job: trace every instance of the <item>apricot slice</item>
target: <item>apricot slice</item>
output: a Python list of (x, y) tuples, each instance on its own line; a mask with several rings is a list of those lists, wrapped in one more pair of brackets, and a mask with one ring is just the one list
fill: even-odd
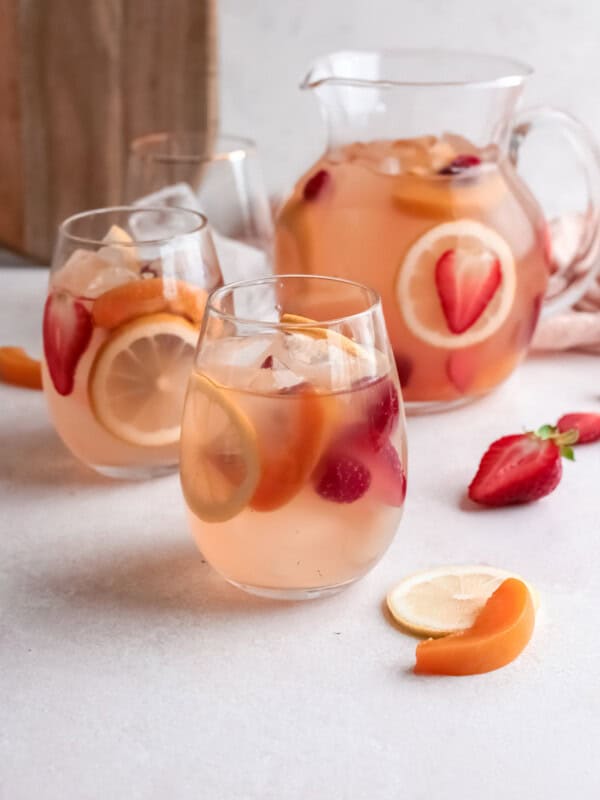
[(120, 285), (104, 293), (96, 299), (92, 308), (92, 315), (95, 326), (112, 329), (140, 316), (159, 313), (168, 312), (188, 318), (192, 323), (199, 325), (202, 319), (207, 296), (204, 290), (180, 280), (157, 278), (149, 278)]
[(249, 505), (256, 511), (272, 511), (288, 503), (299, 491), (308, 479), (321, 454), (329, 418), (327, 403), (328, 398), (320, 396), (310, 384), (301, 384), (287, 392), (288, 396), (278, 398), (268, 419), (268, 430), (261, 430), (259, 438), (260, 478)]
[(429, 639), (419, 644), (416, 649), (416, 663), (414, 669), (415, 674), (458, 675), (469, 675), (483, 673), (498, 669), (513, 661), (523, 650), (532, 636), (535, 618), (534, 605), (529, 591), (525, 583), (515, 578), (507, 578), (492, 594), (470, 628), (438, 639)]
[(22, 348), (16, 347), (0, 347), (0, 379), (6, 383), (22, 387), (33, 389), (42, 389), (41, 366), (40, 361), (30, 358)]

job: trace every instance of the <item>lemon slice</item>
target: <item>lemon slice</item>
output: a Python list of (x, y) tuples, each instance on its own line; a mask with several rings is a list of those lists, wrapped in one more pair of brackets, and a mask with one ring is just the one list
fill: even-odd
[(186, 386), (192, 364), (198, 332), (196, 327), (179, 316), (164, 313), (141, 316), (113, 330), (98, 352), (90, 372), (89, 393), (92, 408), (99, 422), (116, 437), (132, 444), (147, 447), (170, 445), (177, 442), (180, 432), (180, 423)]
[(504, 580), (512, 577), (523, 581), (528, 586), (536, 611), (539, 606), (539, 597), (534, 588), (516, 574), (505, 570), (481, 565), (448, 566), (417, 573), (404, 579), (388, 593), (386, 600), (390, 612), (396, 621), (413, 633), (424, 636), (437, 637), (470, 628), (487, 600)]
[[(363, 358), (369, 358), (368, 352), (361, 346), (339, 332), (320, 327), (304, 327), (307, 326), (317, 325), (316, 321), (302, 316), (288, 313), (281, 314), (280, 322), (290, 327), (289, 329), (316, 339), (328, 340), (333, 344), (342, 349), (347, 353), (351, 355)], [(298, 327), (292, 327), (291, 326), (298, 325)]]
[(181, 481), (184, 495), (190, 510), (204, 522), (221, 522), (232, 518), (248, 504), (254, 494), (260, 479), (260, 462), (256, 432), (244, 413), (223, 391), (207, 378), (194, 373), (190, 379), (183, 418), (180, 457)]
[[(407, 326), (419, 338), (436, 347), (457, 349), (471, 346), (487, 339), (505, 322), (513, 306), (516, 287), (516, 273), (514, 259), (509, 245), (498, 233), (477, 221), (462, 219), (433, 227), (417, 240), (408, 251), (400, 268), (396, 283), (397, 300)], [(447, 250), (459, 248), (481, 248), (498, 258), (501, 271), (501, 282), (482, 314), (470, 328), (462, 333), (456, 334), (449, 329), (436, 288), (435, 275), (437, 261)]]

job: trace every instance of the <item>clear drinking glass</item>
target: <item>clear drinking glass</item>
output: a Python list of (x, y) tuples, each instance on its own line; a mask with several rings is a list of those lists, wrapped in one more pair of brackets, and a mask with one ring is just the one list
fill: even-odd
[(236, 136), (220, 135), (212, 142), (203, 132), (161, 132), (140, 137), (131, 142), (127, 181), (127, 194), (130, 202), (197, 209), (206, 215), (213, 231), (215, 243), (226, 281), (255, 277), (272, 271), (270, 266), (273, 242), (273, 219), (255, 144), (251, 140)]
[(222, 282), (220, 269), (205, 217), (195, 211), (180, 209), (118, 207), (82, 212), (61, 223), (54, 253), (43, 320), (44, 357), (43, 384), (51, 418), (62, 440), (76, 457), (103, 474), (118, 478), (145, 478), (171, 471), (177, 467), (180, 423), (184, 395), (207, 295)]
[(405, 500), (407, 452), (403, 407), (397, 374), (377, 293), (363, 285), (339, 279), (288, 275), (232, 284), (218, 289), (210, 296), (186, 398), (181, 433), (181, 480), (193, 535), (206, 560), (231, 583), (254, 594), (284, 599), (303, 599), (335, 592), (366, 574), (381, 558), (395, 535)]

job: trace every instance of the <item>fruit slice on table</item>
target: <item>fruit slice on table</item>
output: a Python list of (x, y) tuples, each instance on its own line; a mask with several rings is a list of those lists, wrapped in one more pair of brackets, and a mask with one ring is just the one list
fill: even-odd
[(185, 406), (181, 444), (181, 481), (186, 502), (193, 513), (205, 522), (221, 522), (232, 518), (246, 506), (254, 494), (260, 478), (260, 463), (256, 432), (244, 412), (223, 393), (214, 383), (204, 376), (192, 374)]
[(288, 503), (304, 485), (315, 467), (321, 454), (333, 412), (331, 398), (319, 395), (309, 383), (301, 383), (289, 390), (273, 404), (272, 411), (260, 432), (259, 444), (261, 475), (250, 504), (253, 509), (259, 511), (272, 511)]
[(41, 369), (41, 365), (40, 361), (30, 358), (22, 348), (16, 347), (0, 347), (0, 378), (3, 382), (22, 387), (34, 389), (42, 389)]
[(44, 353), (49, 373), (56, 391), (61, 395), (66, 396), (73, 392), (75, 373), (78, 363), (90, 340), (93, 329), (91, 315), (85, 306), (66, 292), (56, 291), (49, 295), (46, 301), (43, 318), (43, 335)]
[(193, 325), (181, 317), (169, 314), (157, 314), (140, 317), (114, 330), (98, 352), (90, 373), (89, 394), (93, 410), (100, 423), (118, 438), (138, 446), (161, 446), (176, 443), (179, 437), (184, 394), (192, 364), (198, 332)]
[(208, 293), (198, 287), (193, 286), (183, 281), (158, 278), (149, 278), (128, 283), (109, 290), (96, 299), (92, 308), (93, 323), (100, 327), (111, 329), (142, 315), (153, 314), (165, 311), (184, 316), (197, 325), (201, 322)]
[(490, 228), (476, 221), (463, 219), (438, 225), (428, 231), (414, 243), (407, 253), (400, 268), (396, 284), (397, 300), (406, 323), (414, 335), (435, 347), (456, 349), (473, 345), (490, 337), (506, 321), (514, 301), (516, 282), (515, 264), (510, 248), (504, 239)]
[(482, 458), (477, 472), (468, 489), (468, 497), (476, 503), (492, 507), (532, 502), (552, 492), (560, 481), (562, 474), (562, 457), (574, 460), (571, 445), (577, 441), (577, 431), (571, 430), (561, 434), (554, 426), (545, 425), (534, 432), (505, 436), (492, 443)]
[(487, 601), (470, 628), (438, 639), (430, 639), (417, 645), (414, 672), (418, 674), (459, 675), (480, 674), (501, 668), (515, 659), (523, 650), (531, 638), (535, 622), (535, 613), (532, 598), (525, 583), (515, 578), (508, 578), (502, 582)]
[[(319, 327), (317, 322), (309, 318), (295, 314), (285, 313), (281, 315), (280, 322), (288, 326), (288, 330), (304, 334), (316, 339), (329, 340), (330, 343), (340, 348), (350, 355), (367, 358), (369, 357), (367, 351), (361, 346), (337, 331)], [(295, 325), (299, 327), (291, 327)]]
[(588, 443), (600, 440), (600, 414), (589, 412), (587, 413), (572, 413), (564, 415), (557, 421), (557, 429), (561, 432), (566, 432), (573, 430), (577, 431), (578, 437), (575, 443), (576, 445)]
[[(487, 601), (503, 581), (511, 577), (520, 579), (518, 575), (504, 570), (482, 565), (446, 566), (417, 573), (404, 579), (388, 593), (386, 600), (391, 615), (401, 626), (417, 635), (432, 637), (443, 636), (470, 628)], [(536, 591), (528, 585), (536, 609), (539, 605), (539, 599)]]

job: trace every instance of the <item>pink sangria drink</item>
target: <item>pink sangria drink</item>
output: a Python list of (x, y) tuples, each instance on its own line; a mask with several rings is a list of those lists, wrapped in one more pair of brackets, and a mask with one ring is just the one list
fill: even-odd
[[(276, 266), (278, 271), (339, 276), (371, 284), (381, 295), (393, 351), (409, 411), (438, 410), (486, 394), (505, 379), (525, 356), (542, 308), (547, 315), (578, 300), (600, 267), (600, 226), (598, 222), (600, 167), (597, 148), (585, 129), (573, 118), (550, 108), (513, 113), (531, 68), (509, 58), (440, 50), (342, 51), (317, 60), (301, 85), (317, 97), (328, 140), (324, 155), (299, 179), (279, 214), (276, 225)], [(540, 128), (552, 131), (564, 145), (559, 158), (570, 158), (585, 180), (588, 210), (569, 270), (575, 279), (563, 296), (544, 302), (551, 264), (551, 245), (542, 211), (517, 170), (521, 144)]]
[[(332, 279), (286, 276), (230, 285), (212, 294), (185, 403), (181, 437), (181, 479), (193, 535), (206, 560), (232, 584), (256, 594), (287, 599), (301, 599), (333, 592), (361, 577), (377, 563), (390, 544), (401, 517), (406, 489), (406, 444), (401, 395), (376, 294), (357, 284)], [(331, 319), (326, 311), (345, 308), (346, 315)]]
[(391, 341), (406, 401), (448, 401), (484, 394), (506, 378), (525, 355), (538, 319), (549, 275), (544, 222), (528, 192), (516, 181), (510, 164), (497, 162), (494, 151), (482, 151), (457, 136), (427, 137), (415, 139), (351, 144), (323, 157), (299, 182), (279, 215), (277, 231), (277, 264), (281, 272), (324, 273), (368, 281), (382, 296)]
[(44, 356), (42, 378), (50, 416), (63, 442), (80, 461), (111, 477), (144, 478), (176, 469), (183, 401), (208, 291), (220, 283), (220, 272), (202, 215), (182, 210), (120, 208), (79, 214), (63, 223), (53, 262), (43, 320)]

